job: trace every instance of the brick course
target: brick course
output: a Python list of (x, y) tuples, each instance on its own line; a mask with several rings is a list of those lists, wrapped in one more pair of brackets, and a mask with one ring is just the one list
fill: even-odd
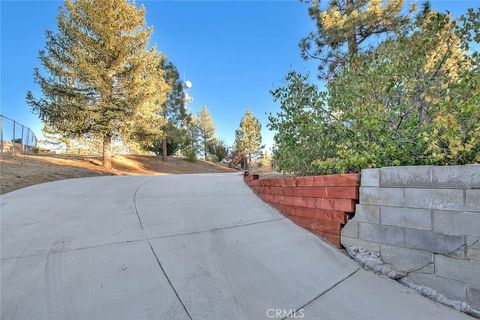
[(340, 236), (341, 228), (353, 215), (359, 196), (360, 175), (356, 174), (339, 174), (337, 175), (311, 176), (260, 179), (258, 175), (245, 175), (244, 180), (260, 198), (274, 207), (298, 225), (321, 237), (337, 247), (341, 247)]

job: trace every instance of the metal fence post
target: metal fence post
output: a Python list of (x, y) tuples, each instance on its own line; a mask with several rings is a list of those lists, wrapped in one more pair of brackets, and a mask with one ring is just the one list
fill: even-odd
[(17, 121), (13, 120), (13, 129), (12, 144), (12, 155), (15, 156), (15, 128), (16, 122)]
[(25, 154), (25, 150), (24, 137), (24, 127), (22, 124), (21, 137), (21, 153), (24, 154)]
[(0, 117), (0, 136), (1, 148), (0, 146), (1, 150), (1, 156), (3, 159), (3, 147), (4, 143), (3, 134), (3, 117)]
[(26, 149), (24, 146), (24, 150), (26, 150), (25, 154), (26, 153), (30, 153), (29, 144), (30, 130), (31, 129), (27, 128), (27, 132), (26, 145)]

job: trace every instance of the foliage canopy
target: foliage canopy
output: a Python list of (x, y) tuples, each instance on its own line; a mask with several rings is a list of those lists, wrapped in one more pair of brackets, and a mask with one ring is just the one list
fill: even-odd
[(275, 155), (280, 170), (305, 174), (322, 174), (348, 172), (358, 172), (363, 168), (401, 165), (446, 164), (465, 164), (480, 161), (480, 63), (479, 54), (472, 45), (480, 41), (480, 9), (470, 10), (456, 21), (447, 13), (425, 11), (406, 27), (387, 38), (376, 48), (368, 52), (358, 53), (354, 59), (339, 69), (327, 84), (328, 93), (323, 93), (303, 75), (292, 72), (286, 77), (287, 85), (272, 92), (275, 100), (280, 102), (281, 112), (269, 118), (269, 128), (276, 131), (274, 139), (276, 144)]

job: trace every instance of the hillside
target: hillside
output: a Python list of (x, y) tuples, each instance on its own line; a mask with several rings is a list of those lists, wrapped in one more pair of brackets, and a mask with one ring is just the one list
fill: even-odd
[(144, 155), (117, 155), (113, 156), (113, 171), (105, 171), (101, 165), (101, 160), (99, 157), (66, 155), (19, 155), (14, 158), (10, 157), (4, 158), (0, 160), (1, 179), (0, 190), (1, 194), (9, 192), (35, 184), (63, 179), (107, 175), (150, 175), (181, 174), (227, 172), (235, 172), (236, 170), (226, 167), (220, 164), (199, 160), (192, 163), (180, 158), (169, 158), (168, 162), (163, 162), (159, 157)]

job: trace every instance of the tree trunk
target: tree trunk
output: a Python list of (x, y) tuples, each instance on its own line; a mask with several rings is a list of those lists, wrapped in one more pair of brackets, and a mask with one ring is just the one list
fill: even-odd
[(204, 157), (206, 161), (207, 159), (207, 140), (205, 136), (204, 138)]
[(167, 138), (165, 135), (162, 139), (162, 159), (163, 161), (167, 161)]
[(113, 169), (112, 168), (111, 159), (111, 136), (109, 135), (105, 135), (103, 138), (103, 165), (104, 169), (109, 170)]
[(162, 129), (163, 133), (162, 144), (162, 161), (167, 161), (168, 157), (167, 148), (167, 128), (168, 120), (167, 115), (168, 117), (168, 111), (166, 103), (163, 106), (163, 115), (165, 122)]
[(418, 112), (418, 124), (419, 128), (421, 128), (425, 120), (425, 115), (424, 104), (421, 100), (419, 103)]
[[(353, 25), (353, 30), (351, 30), (352, 34), (348, 39), (347, 41), (348, 45), (348, 52), (349, 58), (350, 58), (357, 53), (358, 49), (357, 41), (356, 36), (356, 29)], [(354, 7), (354, 0), (347, 0), (345, 1), (346, 9), (346, 13), (349, 14), (353, 11)]]

